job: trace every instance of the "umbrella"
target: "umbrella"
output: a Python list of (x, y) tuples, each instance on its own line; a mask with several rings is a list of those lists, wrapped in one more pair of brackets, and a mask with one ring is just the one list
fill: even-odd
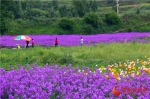
[(17, 35), (19, 36), (15, 36), (14, 39), (15, 40), (23, 40), (30, 41), (31, 39), (31, 38), (25, 35)]

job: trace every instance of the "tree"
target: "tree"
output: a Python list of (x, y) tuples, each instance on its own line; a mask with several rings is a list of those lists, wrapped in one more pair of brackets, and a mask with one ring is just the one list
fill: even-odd
[(78, 13), (79, 16), (82, 17), (85, 15), (86, 11), (86, 0), (73, 0), (73, 3), (74, 7)]
[(92, 7), (91, 8), (93, 12), (96, 12), (98, 8), (97, 2), (94, 0), (92, 3)]
[(15, 1), (11, 0), (13, 1), (8, 1), (8, 5), (6, 5), (8, 10), (9, 11), (13, 12), (14, 16), (15, 19), (20, 18), (21, 18), (22, 14), (22, 8), (21, 1)]
[(53, 0), (52, 3), (54, 11), (55, 10), (59, 9), (58, 8), (58, 1), (57, 0)]
[(9, 23), (12, 18), (13, 20), (13, 13), (12, 12), (8, 10), (8, 5), (13, 2), (11, 0), (7, 1), (9, 0), (2, 0), (1, 3), (1, 7), (0, 11), (1, 9), (0, 13), (1, 12), (0, 16), (1, 20), (0, 29), (1, 27), (1, 35), (5, 35), (3, 34), (9, 30)]
[(67, 9), (66, 5), (64, 5), (59, 8), (59, 12), (62, 18), (63, 17), (67, 15)]
[(75, 24), (74, 20), (64, 18), (60, 21), (59, 25), (62, 29), (69, 30), (73, 30)]
[(96, 28), (98, 27), (99, 16), (97, 14), (93, 13), (88, 13), (90, 14), (85, 15), (84, 20), (86, 23), (91, 25)]
[(114, 12), (112, 12), (105, 14), (105, 20), (107, 24), (112, 25), (118, 25), (122, 23), (121, 19), (117, 14), (117, 13), (113, 11)]

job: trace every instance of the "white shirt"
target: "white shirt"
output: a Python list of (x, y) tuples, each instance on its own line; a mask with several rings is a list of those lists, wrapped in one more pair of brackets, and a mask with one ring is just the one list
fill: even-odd
[(83, 44), (83, 38), (80, 40), (81, 44)]

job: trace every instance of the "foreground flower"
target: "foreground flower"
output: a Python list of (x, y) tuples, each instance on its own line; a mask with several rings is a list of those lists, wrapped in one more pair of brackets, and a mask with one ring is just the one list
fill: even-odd
[(150, 79), (150, 75), (146, 75), (145, 71), (141, 71), (141, 75), (132, 77), (130, 76), (126, 76), (124, 77), (117, 74), (114, 77), (111, 72), (101, 73), (100, 73), (99, 69), (95, 69), (95, 73), (91, 72), (89, 68), (84, 68), (80, 70), (79, 68), (71, 69), (70, 65), (67, 67), (60, 67), (56, 65), (50, 66), (48, 64), (44, 67), (37, 67), (35, 63), (31, 68), (23, 66), (19, 66), (20, 68), (19, 70), (15, 70), (13, 69), (9, 71), (5, 71), (5, 70), (6, 69), (0, 68), (0, 80), (1, 84), (0, 89), (0, 98), (5, 99), (15, 99), (20, 98), (27, 99), (31, 98), (38, 99), (61, 98), (66, 99), (73, 98), (82, 99), (87, 98), (91, 99), (95, 98), (97, 99), (101, 98), (103, 99), (107, 97), (108, 98), (122, 97), (126, 97), (127, 92), (121, 92), (125, 90), (123, 90), (118, 88), (115, 89), (120, 92), (120, 94), (116, 92), (115, 91), (114, 87), (116, 86), (120, 86), (120, 88), (126, 88), (126, 87), (131, 89), (131, 86), (139, 88), (146, 88), (141, 90), (146, 92), (141, 95), (136, 92), (131, 92), (127, 95), (131, 97), (132, 97), (136, 96), (137, 98), (143, 96), (144, 98), (149, 97), (150, 97), (150, 83), (149, 85)]

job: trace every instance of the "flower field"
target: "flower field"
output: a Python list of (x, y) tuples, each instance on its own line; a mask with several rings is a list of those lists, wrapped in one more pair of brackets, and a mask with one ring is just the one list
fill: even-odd
[[(110, 34), (88, 35), (29, 35), (29, 36), (35, 40), (36, 45), (41, 45), (34, 48), (15, 50), (9, 49), (5, 49), (1, 50), (0, 63), (1, 63), (0, 70), (0, 99), (149, 99), (150, 95), (150, 65), (149, 48), (150, 50), (149, 41), (150, 33), (137, 33), (124, 33)], [(13, 36), (2, 36), (1, 39), (0, 45), (6, 47), (13, 47), (17, 44), (24, 46), (26, 41), (17, 41), (13, 40)], [(90, 45), (100, 43), (96, 46), (84, 46), (80, 47), (80, 37), (84, 37), (84, 45)], [(40, 47), (43, 46), (54, 46), (54, 40), (56, 37), (58, 38), (60, 47)], [(129, 42), (140, 42), (138, 43), (127, 43)], [(73, 46), (71, 47), (62, 47), (64, 46)], [(106, 43), (112, 43), (110, 44), (104, 44)]]
[[(84, 41), (84, 45), (88, 45), (100, 43), (106, 43), (119, 42), (123, 43), (128, 42), (133, 42), (133, 41), (145, 43), (143, 42), (150, 42), (149, 40), (140, 40), (140, 38), (150, 37), (150, 33), (148, 32), (142, 33), (136, 32), (132, 32), (134, 33), (124, 33), (110, 34), (106, 34), (90, 35), (27, 35), (30, 37), (34, 39), (35, 40), (35, 44), (37, 45), (44, 46), (54, 46), (54, 41), (57, 36), (59, 42), (59, 46), (79, 46), (80, 44), (80, 37), (83, 37)], [(1, 46), (14, 47), (17, 45), (15, 44), (20, 44), (21, 46), (25, 46), (26, 42), (24, 41), (17, 41), (13, 40), (13, 37), (15, 36), (3, 36), (3, 38), (1, 38), (0, 46), (1, 44)], [(31, 42), (30, 43), (31, 45)]]
[(36, 64), (23, 66), (18, 65), (19, 70), (14, 70), (14, 69), (10, 67), (11, 71), (5, 71), (5, 69), (1, 68), (0, 71), (0, 79), (1, 83), (0, 90), (0, 95), (2, 99), (7, 99), (5, 98), (14, 99), (20, 98), (27, 99), (56, 99), (54, 98), (61, 99), (105, 99), (103, 98), (112, 99), (124, 99), (122, 98), (131, 99), (135, 98), (140, 99), (149, 99), (150, 95), (150, 58), (147, 58), (147, 60), (139, 60), (139, 58), (136, 62), (132, 61), (128, 61), (127, 63), (121, 64), (122, 63), (107, 66), (106, 68), (102, 67), (98, 68), (93, 71), (91, 71), (88, 67), (84, 67), (81, 69), (77, 68), (73, 69), (71, 68), (71, 64), (66, 67), (67, 66), (59, 67), (58, 65), (54, 65), (48, 66), (50, 65), (46, 64), (45, 67), (37, 66)]

